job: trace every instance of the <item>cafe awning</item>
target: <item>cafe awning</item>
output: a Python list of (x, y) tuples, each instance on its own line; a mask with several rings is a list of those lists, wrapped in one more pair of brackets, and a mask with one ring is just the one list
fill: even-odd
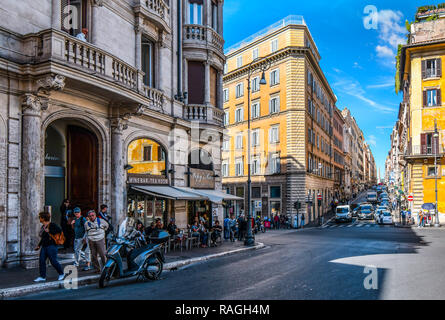
[(186, 192), (193, 193), (206, 197), (212, 202), (218, 204), (222, 204), (223, 199), (224, 200), (244, 200), (243, 198), (239, 197), (229, 194), (216, 190), (210, 189), (197, 189), (186, 187), (176, 187), (174, 188), (180, 189)]
[(161, 198), (165, 198), (175, 200), (208, 200), (209, 198), (196, 193), (188, 192), (184, 190), (181, 190), (176, 187), (164, 186), (159, 186), (137, 185), (130, 185), (131, 189), (143, 193), (156, 197)]

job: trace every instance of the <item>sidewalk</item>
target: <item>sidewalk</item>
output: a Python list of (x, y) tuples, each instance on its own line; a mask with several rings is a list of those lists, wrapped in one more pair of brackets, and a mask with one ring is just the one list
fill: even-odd
[[(51, 289), (64, 288), (63, 281), (57, 281), (57, 271), (51, 265), (47, 269), (47, 282), (34, 284), (33, 280), (39, 276), (39, 269), (30, 269), (26, 270), (20, 267), (8, 269), (0, 269), (0, 299), (9, 298)], [(194, 248), (191, 250), (182, 250), (170, 251), (165, 255), (166, 261), (164, 265), (164, 270), (172, 270), (186, 265), (227, 255), (234, 254), (248, 250), (263, 248), (264, 244), (257, 242), (257, 245), (253, 247), (245, 247), (242, 241), (233, 243), (224, 241), (216, 247), (200, 248)], [(100, 275), (95, 274), (93, 270), (83, 271), (79, 267), (78, 272), (78, 286), (85, 285), (97, 282)], [(73, 254), (59, 254), (59, 261), (63, 267), (73, 264)]]

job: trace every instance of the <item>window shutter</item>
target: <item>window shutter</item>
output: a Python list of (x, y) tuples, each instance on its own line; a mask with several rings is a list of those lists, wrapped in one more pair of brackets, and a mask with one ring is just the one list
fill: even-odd
[(281, 171), (281, 162), (280, 157), (278, 157), (275, 159), (277, 162), (276, 166), (277, 168), (277, 173), (280, 173)]
[(421, 154), (427, 154), (427, 137), (426, 133), (422, 133), (421, 136)]
[(427, 90), (423, 91), (423, 105), (424, 107), (427, 106), (427, 91), (425, 91)]
[(437, 89), (437, 105), (440, 106), (441, 106), (441, 89)]
[(436, 60), (437, 76), (440, 77), (441, 77), (441, 58), (440, 58), (436, 59)]
[(421, 64), (422, 74), (422, 79), (426, 78), (426, 60), (422, 60)]

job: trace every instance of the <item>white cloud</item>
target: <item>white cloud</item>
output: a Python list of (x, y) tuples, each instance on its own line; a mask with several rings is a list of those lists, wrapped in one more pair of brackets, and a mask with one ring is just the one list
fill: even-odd
[(406, 44), (406, 30), (404, 24), (403, 16), (402, 12), (386, 9), (388, 10), (381, 10), (376, 13), (376, 17), (378, 22), (378, 38), (380, 43), (375, 48), (376, 54), (380, 59), (379, 61), (388, 66), (393, 67), (395, 63), (395, 58), (397, 51), (398, 44)]
[(358, 62), (354, 62), (353, 67), (354, 68), (359, 69), (363, 69), (363, 67), (359, 65), (359, 63)]
[(341, 76), (336, 74), (334, 77), (335, 81), (333, 84), (335, 91), (352, 96), (364, 102), (377, 111), (386, 114), (390, 114), (395, 112), (396, 110), (390, 107), (381, 104), (371, 99), (358, 81), (354, 78), (341, 72)]
[(393, 58), (394, 56), (394, 52), (391, 50), (392, 49), (386, 46), (383, 46), (377, 45), (376, 50), (378, 56), (384, 58), (389, 57)]
[(369, 144), (368, 145), (376, 147), (377, 145), (377, 140), (375, 136), (373, 135), (369, 135), (368, 139), (365, 141)]

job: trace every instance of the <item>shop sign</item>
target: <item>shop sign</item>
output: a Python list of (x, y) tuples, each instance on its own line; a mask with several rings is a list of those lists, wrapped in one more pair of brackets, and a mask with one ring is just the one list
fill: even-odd
[(153, 185), (168, 185), (168, 179), (165, 177), (146, 174), (130, 174), (130, 172), (127, 176), (127, 183), (130, 184), (134, 184)]
[(190, 168), (190, 186), (191, 188), (202, 189), (214, 189), (215, 187), (215, 183), (214, 172), (212, 171), (200, 169)]

